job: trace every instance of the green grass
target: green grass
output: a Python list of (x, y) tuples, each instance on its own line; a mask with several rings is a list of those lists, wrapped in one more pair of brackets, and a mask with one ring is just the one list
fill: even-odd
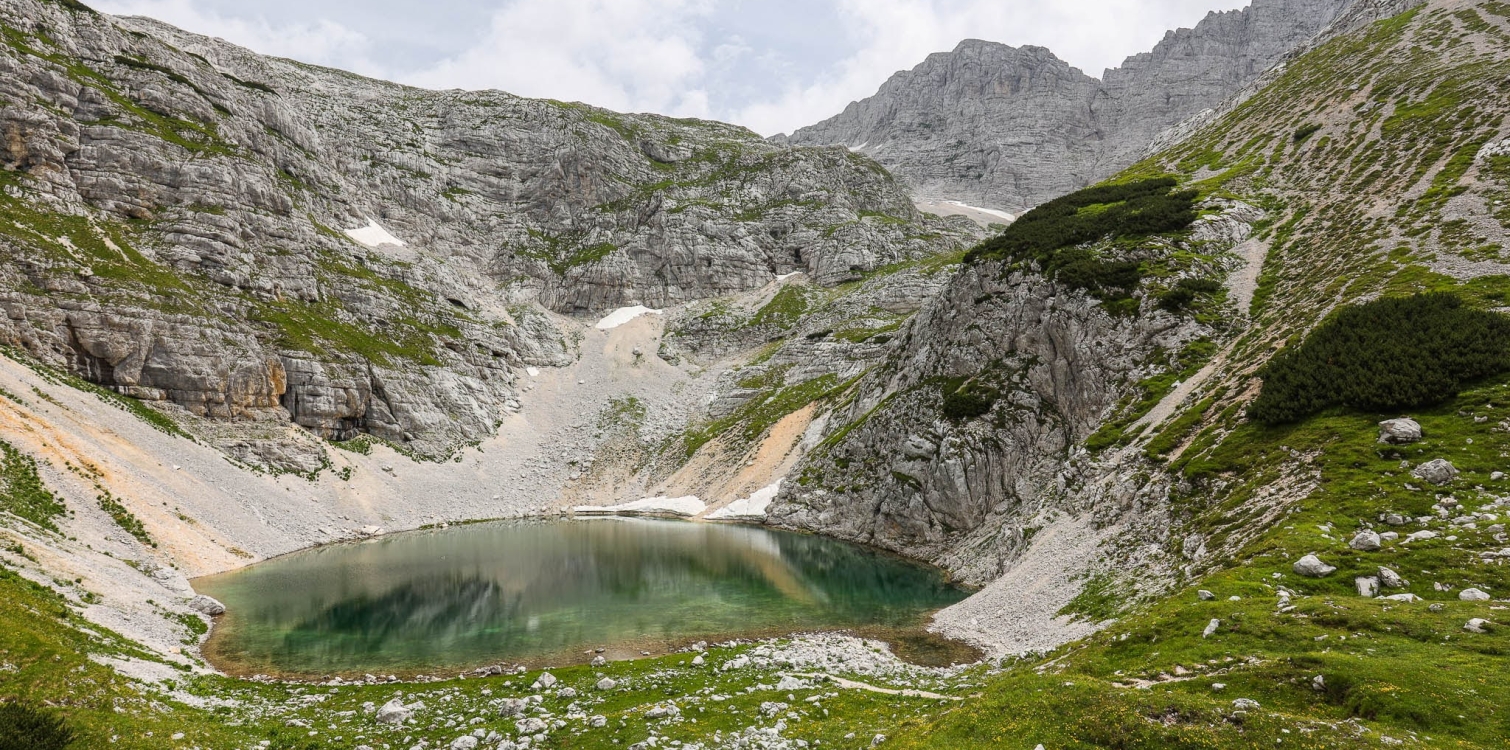
[(66, 515), (67, 510), (62, 501), (47, 488), (38, 473), (36, 461), (5, 441), (0, 440), (0, 511), (9, 513), (55, 533), (59, 532), (55, 519)]
[(107, 490), (101, 488), (97, 500), (99, 507), (109, 515), (116, 525), (145, 545), (152, 547), (157, 546), (138, 518), (127, 509)]

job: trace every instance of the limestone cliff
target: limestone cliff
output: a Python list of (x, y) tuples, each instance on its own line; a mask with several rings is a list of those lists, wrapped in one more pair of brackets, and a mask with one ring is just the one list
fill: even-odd
[[(952, 248), (956, 231), (918, 214), (904, 189), (873, 161), (844, 149), (771, 146), (744, 129), (716, 123), (612, 113), (577, 104), (525, 99), (498, 92), (425, 91), (271, 58), (145, 19), (105, 17), (76, 3), (2, 0), (4, 45), (0, 45), (0, 121), (6, 225), (0, 228), (0, 341), (96, 383), (212, 419), (294, 423), (336, 441), (367, 432), (431, 455), (490, 434), (514, 402), (516, 373), (525, 365), (562, 365), (575, 355), (546, 312), (589, 313), (628, 304), (666, 305), (763, 287), (777, 274), (803, 270), (820, 284), (837, 284), (871, 268)], [(319, 461), (272, 452), (248, 461), (308, 471)]]

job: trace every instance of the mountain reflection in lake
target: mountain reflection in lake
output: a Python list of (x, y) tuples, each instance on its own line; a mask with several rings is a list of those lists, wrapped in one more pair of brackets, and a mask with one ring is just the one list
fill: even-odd
[(209, 652), (228, 669), (296, 674), (435, 671), (506, 661), (537, 661), (603, 646), (620, 653), (702, 638), (724, 638), (855, 627), (907, 628), (921, 624), (924, 614), (962, 599), (965, 593), (948, 585), (939, 571), (865, 548), (830, 539), (750, 527), (636, 519), (599, 519), (584, 521), (501, 522), (403, 534), (365, 542), (309, 550), (194, 582), (197, 590), (226, 602), (228, 613), (219, 624)]

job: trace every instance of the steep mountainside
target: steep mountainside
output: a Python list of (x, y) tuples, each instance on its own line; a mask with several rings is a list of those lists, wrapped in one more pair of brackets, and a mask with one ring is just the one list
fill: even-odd
[[(422, 91), (270, 58), (143, 19), (111, 19), (72, 3), (6, 0), (0, 62), (0, 131), (5, 135), (3, 241), (0, 341), (100, 385), (212, 419), (297, 424), (326, 439), (345, 440), (366, 432), (432, 456), (492, 434), (515, 395), (515, 378), (524, 365), (564, 365), (575, 356), (545, 311), (592, 313), (628, 304), (666, 305), (763, 287), (776, 275), (804, 270), (821, 285), (843, 282), (876, 267), (953, 248), (953, 229), (926, 225), (904, 192), (874, 161), (841, 149), (772, 147), (744, 129), (715, 123), (619, 115), (576, 104), (523, 99), (505, 94)], [(319, 468), (319, 456), (265, 430), (227, 436), (226, 449), (249, 463), (302, 471)]]
[(1120, 68), (1107, 70), (1101, 80), (1094, 79), (1039, 47), (1014, 48), (980, 40), (966, 40), (951, 52), (934, 54), (913, 70), (897, 73), (872, 97), (849, 105), (843, 113), (777, 140), (800, 144), (843, 144), (877, 159), (925, 196), (1018, 211), (1105, 178), (1137, 161), (1158, 133), (1208, 108), (1215, 107), (1331, 23), (1351, 0), (1257, 0), (1241, 11), (1213, 12), (1192, 29), (1173, 30), (1150, 52), (1129, 57)]

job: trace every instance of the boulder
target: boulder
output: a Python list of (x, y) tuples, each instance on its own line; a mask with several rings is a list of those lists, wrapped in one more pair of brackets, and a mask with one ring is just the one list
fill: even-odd
[(515, 721), (516, 730), (521, 734), (535, 734), (545, 731), (548, 727), (547, 722), (540, 718), (533, 717)]
[(216, 616), (226, 613), (226, 605), (211, 597), (203, 595), (197, 595), (190, 601), (188, 606), (192, 609), (208, 616)]
[(1391, 569), (1382, 566), (1378, 568), (1378, 578), (1383, 587), (1388, 588), (1404, 588), (1409, 584), (1400, 575)]
[(1402, 445), (1414, 443), (1420, 441), (1423, 436), (1422, 428), (1417, 422), (1408, 418), (1386, 420), (1379, 423), (1380, 433), (1378, 442), (1396, 445)]
[(538, 690), (547, 689), (555, 685), (558, 681), (555, 676), (548, 672), (543, 672), (532, 685), (532, 690)]
[(1216, 597), (1214, 593), (1207, 590), (1201, 590), (1197, 591), (1198, 597), (1201, 601), (1213, 601)]
[(452, 741), (449, 746), (451, 750), (475, 750), (478, 746), (478, 738), (469, 735), (459, 737)]
[(1381, 535), (1371, 530), (1362, 530), (1348, 543), (1352, 549), (1362, 551), (1376, 551), (1382, 548), (1382, 542)]
[(611, 678), (605, 677), (596, 683), (596, 688), (601, 691), (606, 691), (615, 689), (617, 686), (617, 682)]
[(1460, 592), (1460, 600), (1464, 601), (1473, 602), (1489, 601), (1492, 597), (1488, 593), (1477, 588), (1469, 588)]
[(1450, 483), (1458, 477), (1459, 471), (1447, 460), (1438, 458), (1416, 467), (1412, 472), (1413, 476), (1432, 485), (1442, 486)]
[(1211, 619), (1205, 629), (1202, 636), (1204, 638), (1208, 638), (1217, 632), (1222, 622), (1218, 619)]
[(381, 724), (401, 724), (409, 719), (413, 713), (413, 709), (405, 706), (401, 699), (395, 697), (376, 711), (375, 721)]
[(1487, 620), (1480, 618), (1475, 618), (1468, 621), (1464, 628), (1465, 631), (1482, 634), (1487, 633), (1489, 624)]
[(577, 691), (571, 687), (565, 687), (557, 691), (557, 697), (561, 699), (569, 699), (577, 697)]
[(1355, 582), (1359, 595), (1365, 598), (1372, 598), (1378, 594), (1380, 581), (1377, 577), (1356, 577)]
[(1325, 577), (1336, 571), (1336, 567), (1326, 564), (1313, 554), (1308, 554), (1293, 564), (1293, 569), (1296, 574), (1307, 577), (1316, 578)]
[(507, 718), (522, 715), (528, 707), (528, 700), (516, 698), (509, 698), (501, 701), (498, 708), (498, 712), (499, 716)]
[(660, 706), (656, 706), (645, 713), (646, 719), (653, 720), (670, 718), (676, 716), (679, 712), (675, 706), (665, 705)]

